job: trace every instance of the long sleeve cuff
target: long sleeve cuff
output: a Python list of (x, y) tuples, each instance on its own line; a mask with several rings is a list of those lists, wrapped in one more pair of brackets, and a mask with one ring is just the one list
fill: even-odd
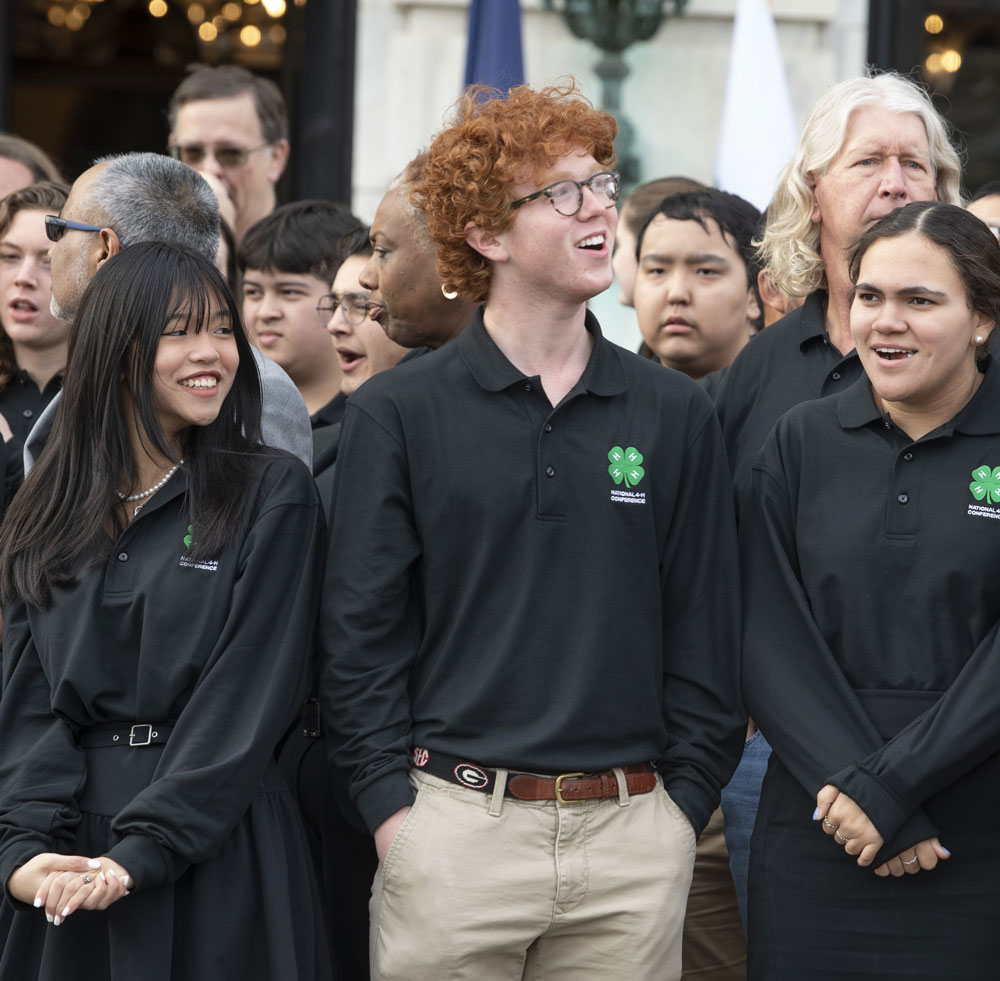
[(2, 881), (7, 901), (18, 911), (32, 910), (33, 906), (15, 899), (8, 890), (7, 885), (10, 877), (17, 868), (25, 864), (36, 856), (47, 851), (51, 851), (51, 847), (45, 842), (41, 840), (22, 840), (17, 846), (6, 849), (0, 860), (0, 881)]
[(717, 795), (713, 800), (699, 783), (681, 776), (672, 776), (667, 773), (664, 777), (664, 786), (671, 798), (692, 822), (696, 837), (705, 829), (712, 814), (719, 805), (721, 795)]
[(876, 857), (875, 864), (880, 864), (918, 842), (937, 835), (937, 829), (920, 809), (911, 808), (903, 801), (879, 778), (858, 765), (852, 765), (843, 769), (829, 778), (828, 782), (850, 797), (865, 813), (875, 826), (886, 843)]
[(125, 837), (106, 854), (125, 869), (132, 881), (132, 887), (145, 889), (175, 880), (186, 871), (190, 863), (158, 844), (152, 839), (146, 836), (133, 834)]
[(409, 783), (407, 770), (393, 770), (377, 781), (368, 785), (357, 793), (355, 803), (370, 832), (374, 833), (377, 827), (398, 810), (413, 804), (415, 796)]

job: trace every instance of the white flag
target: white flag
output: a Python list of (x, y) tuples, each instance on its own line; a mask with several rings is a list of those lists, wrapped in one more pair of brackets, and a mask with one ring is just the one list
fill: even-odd
[(716, 162), (716, 180), (719, 188), (739, 195), (763, 210), (770, 202), (781, 170), (794, 153), (797, 137), (786, 75), (772, 13), (767, 0), (738, 0)]

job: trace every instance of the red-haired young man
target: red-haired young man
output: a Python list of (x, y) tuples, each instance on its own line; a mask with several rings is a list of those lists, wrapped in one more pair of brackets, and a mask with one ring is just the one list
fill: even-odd
[(339, 457), (323, 628), (325, 710), (340, 739), (333, 758), (350, 772), (352, 796), (374, 836), (381, 864), (373, 887), (372, 962), (375, 979), (680, 977), (680, 935), (697, 834), (713, 810), (740, 750), (744, 725), (737, 697), (738, 586), (728, 469), (712, 404), (692, 381), (607, 343), (585, 302), (610, 285), (618, 180), (612, 170), (615, 123), (569, 89), (521, 89), (502, 99), (463, 99), (456, 122), (437, 136), (412, 199), (424, 209), (444, 286), (483, 306), (455, 342), (368, 382), (347, 404)]

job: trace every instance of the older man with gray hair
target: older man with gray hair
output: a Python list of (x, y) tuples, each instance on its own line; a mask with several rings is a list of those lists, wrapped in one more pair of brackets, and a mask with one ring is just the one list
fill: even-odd
[[(75, 181), (59, 216), (47, 218), (47, 233), (54, 243), (50, 252), (53, 314), (72, 323), (89, 281), (104, 262), (131, 243), (155, 240), (187, 245), (214, 262), (219, 242), (219, 212), (216, 197), (201, 176), (189, 167), (160, 154), (136, 153), (99, 159)], [(265, 442), (292, 452), (311, 466), (312, 441), (308, 412), (296, 388), (281, 368), (255, 350), (254, 354), (263, 392), (262, 426)], [(49, 433), (58, 403), (58, 395), (38, 420), (25, 444), (25, 468), (30, 468)]]
[[(804, 126), (796, 152), (780, 178), (761, 245), (762, 262), (777, 287), (790, 296), (805, 296), (805, 303), (754, 337), (727, 370), (714, 392), (739, 502), (749, 484), (752, 463), (777, 419), (795, 405), (843, 390), (864, 375), (849, 330), (851, 287), (848, 271), (849, 255), (865, 230), (895, 209), (913, 201), (934, 200), (960, 204), (961, 161), (949, 138), (950, 128), (921, 87), (898, 74), (881, 73), (850, 79), (834, 86), (817, 103)], [(770, 747), (752, 723), (742, 762), (722, 795), (726, 837), (732, 870), (746, 925), (749, 842)], [(747, 575), (753, 576), (753, 556), (746, 557)]]

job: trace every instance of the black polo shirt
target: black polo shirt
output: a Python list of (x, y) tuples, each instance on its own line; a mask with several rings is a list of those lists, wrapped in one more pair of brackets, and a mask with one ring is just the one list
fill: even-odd
[(6, 419), (14, 435), (23, 443), (34, 424), (44, 409), (61, 389), (62, 375), (56, 375), (49, 382), (43, 391), (38, 388), (34, 380), (23, 369), (19, 369), (0, 393), (0, 412)]
[(803, 305), (754, 336), (720, 378), (717, 386), (711, 382), (704, 384), (715, 400), (723, 430), (738, 500), (748, 481), (751, 464), (777, 420), (792, 406), (842, 391), (862, 375), (862, 369), (855, 351), (843, 356), (829, 341), (825, 328), (826, 292), (816, 291), (807, 297)]
[[(341, 430), (341, 421), (347, 397), (342, 394), (337, 421), (331, 425), (313, 426), (313, 472), (328, 521), (330, 517), (331, 497)], [(409, 361), (427, 354), (432, 349), (425, 347), (418, 347), (408, 351), (397, 364), (401, 365)]]
[(344, 393), (339, 392), (333, 399), (310, 416), (310, 423), (313, 431), (335, 425), (341, 421), (344, 413), (347, 397)]
[(595, 317), (586, 315), (595, 346), (582, 377), (555, 409), (535, 377), (527, 377), (511, 364), (486, 332), (480, 312), (455, 342), (368, 381), (348, 402), (339, 451), (321, 633), (326, 661), (322, 700), (329, 722), (344, 741), (337, 760), (352, 773), (352, 795), (370, 829), (414, 799), (407, 778), (411, 748), (424, 747), (490, 766), (547, 773), (594, 771), (645, 760), (660, 761), (666, 787), (699, 830), (706, 822), (739, 755), (745, 722), (737, 703), (738, 590), (729, 474), (711, 401), (687, 378), (604, 341)]
[(886, 856), (936, 833), (919, 811), (920, 804), (1000, 748), (1000, 473), (1000, 371), (994, 366), (969, 404), (950, 422), (915, 442), (878, 412), (865, 377), (838, 396), (797, 406), (778, 423), (753, 468), (751, 489), (740, 531), (747, 573), (744, 577), (746, 621), (743, 680), (746, 705), (783, 762), (811, 796), (829, 781), (856, 800), (888, 842), (908, 822), (909, 841), (898, 838)]
[(22, 459), (23, 447), (21, 441), (16, 437), (6, 442), (0, 442), (0, 472), (3, 476), (3, 492), (0, 498), (0, 521), (3, 518), (6, 506), (11, 500), (18, 489), (23, 478), (23, 466)]

